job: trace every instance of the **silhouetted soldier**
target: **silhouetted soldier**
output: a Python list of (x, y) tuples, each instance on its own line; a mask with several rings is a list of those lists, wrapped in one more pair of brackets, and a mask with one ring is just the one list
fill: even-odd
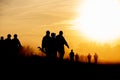
[(12, 48), (13, 56), (18, 56), (19, 54), (19, 52), (22, 47), (22, 46), (18, 38), (17, 34), (14, 34), (14, 38), (12, 40)]
[(69, 52), (70, 60), (72, 63), (74, 60), (74, 53), (72, 49), (70, 53)]
[(50, 44), (51, 48), (50, 46), (50, 52), (52, 60), (55, 61), (57, 57), (57, 47), (56, 34), (55, 33), (51, 33), (51, 43), (50, 41), (51, 45)]
[(9, 56), (11, 56), (12, 50), (12, 45), (11, 34), (8, 34), (6, 39), (5, 40), (5, 53), (7, 54), (7, 58)]
[(43, 38), (42, 41), (42, 49), (45, 53), (48, 60), (50, 57), (50, 51), (51, 45), (50, 40), (51, 42), (50, 31), (48, 30), (47, 29), (46, 34)]
[(79, 60), (79, 56), (76, 52), (75, 59), (75, 61), (78, 62)]
[(96, 52), (94, 55), (94, 63), (96, 63), (97, 65), (98, 60), (98, 56)]
[(91, 63), (91, 54), (89, 53), (87, 57), (88, 59), (88, 63)]
[(4, 53), (5, 49), (5, 44), (4, 37), (2, 35), (0, 38), (0, 52), (3, 58), (4, 56), (5, 58), (5, 51)]
[(69, 46), (67, 42), (63, 36), (63, 31), (59, 31), (59, 36), (58, 34), (56, 38), (57, 40), (57, 52), (58, 50), (60, 60), (64, 60), (63, 59), (65, 53), (64, 46), (65, 44), (69, 49)]

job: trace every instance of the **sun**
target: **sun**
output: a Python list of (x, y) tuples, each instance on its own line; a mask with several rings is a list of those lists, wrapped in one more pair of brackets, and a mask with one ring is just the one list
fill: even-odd
[(97, 41), (104, 42), (108, 42), (114, 40), (118, 38), (120, 38), (120, 3), (116, 0), (84, 0), (83, 4), (82, 4), (78, 10), (80, 12), (80, 16), (76, 19), (74, 20), (75, 24), (75, 28), (79, 31), (83, 33), (84, 35), (90, 39)]

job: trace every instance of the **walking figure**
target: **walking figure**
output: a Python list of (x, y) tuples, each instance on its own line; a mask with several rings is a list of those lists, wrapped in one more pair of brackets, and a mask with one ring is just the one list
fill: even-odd
[(57, 55), (57, 47), (56, 34), (55, 33), (51, 33), (51, 42), (49, 43), (51, 43), (50, 47), (51, 45), (50, 49), (50, 53), (52, 61), (56, 61)]
[(74, 55), (73, 48), (69, 54), (70, 58), (70, 62), (71, 60), (73, 63), (74, 59)]
[(0, 38), (0, 51), (1, 55), (0, 53), (1, 57), (1, 58), (5, 57), (5, 44), (4, 37), (2, 35)]
[(46, 34), (43, 38), (42, 41), (42, 46), (41, 51), (45, 52), (47, 58), (49, 59), (50, 57), (50, 47), (51, 49), (50, 43), (51, 45), (50, 40), (51, 42), (50, 31), (48, 30), (47, 29)]
[(6, 57), (10, 57), (12, 52), (12, 43), (11, 34), (8, 34), (6, 39), (5, 40), (5, 54), (8, 56)]
[(18, 35), (16, 34), (14, 34), (14, 38), (12, 40), (12, 48), (13, 56), (18, 56), (19, 54), (19, 52), (22, 47), (20, 40), (18, 39)]
[(59, 31), (59, 35), (56, 36), (57, 42), (57, 52), (58, 50), (60, 60), (63, 60), (64, 54), (65, 54), (64, 45), (68, 47), (66, 48), (69, 48), (69, 46), (67, 42), (63, 36), (63, 31)]
[(79, 56), (77, 52), (75, 56), (75, 61), (78, 62), (79, 60)]
[(94, 55), (94, 63), (97, 64), (98, 60), (98, 56), (96, 52)]
[(91, 63), (91, 54), (89, 53), (87, 57), (88, 59), (88, 63)]

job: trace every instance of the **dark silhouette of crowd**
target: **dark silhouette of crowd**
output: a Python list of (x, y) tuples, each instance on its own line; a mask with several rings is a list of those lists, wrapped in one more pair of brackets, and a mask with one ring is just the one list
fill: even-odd
[[(108, 66), (104, 67), (106, 68), (102, 67), (100, 69), (96, 68), (96, 64), (94, 68), (93, 66), (89, 65), (91, 62), (92, 55), (90, 54), (92, 53), (88, 53), (88, 55), (86, 57), (87, 61), (89, 64), (87, 65), (83, 65), (84, 63), (77, 64), (75, 67), (70, 65), (72, 64), (70, 63), (74, 64), (74, 62), (79, 62), (80, 58), (77, 52), (76, 55), (73, 49), (70, 50), (69, 55), (69, 60), (71, 60), (66, 62), (62, 59), (64, 59), (65, 51), (64, 45), (65, 46), (68, 48), (69, 48), (69, 46), (64, 36), (63, 35), (63, 31), (59, 31), (59, 33), (57, 36), (56, 33), (52, 32), (52, 33), (48, 30), (47, 32), (46, 30), (46, 34), (47, 35), (43, 36), (42, 41), (42, 47), (38, 47), (44, 54), (45, 52), (46, 57), (45, 58), (44, 57), (45, 61), (44, 63), (44, 60), (42, 60), (42, 58), (37, 56), (33, 57), (33, 56), (29, 58), (25, 58), (25, 59), (20, 57), (19, 59), (22, 60), (19, 62), (20, 61), (16, 62), (21, 64), (22, 61), (22, 64), (24, 65), (24, 63), (27, 64), (40, 64), (40, 66), (36, 65), (35, 68), (31, 67), (31, 65), (29, 65), (25, 68), (25, 66), (17, 65), (20, 67), (23, 67), (28, 70), (28, 72), (31, 72), (31, 69), (34, 69), (38, 66), (40, 68), (36, 69), (36, 70), (45, 71), (45, 70), (47, 71), (47, 75), (50, 75), (51, 71), (56, 71), (61, 74), (60, 72), (67, 72), (68, 70), (68, 74), (70, 71), (70, 74), (74, 72), (71, 71), (75, 71), (74, 73), (78, 72), (78, 71), (83, 74), (83, 72), (87, 73), (89, 76), (92, 70), (93, 74), (91, 75), (96, 74), (102, 72), (101, 69), (103, 68), (103, 70), (105, 70), (109, 72), (108, 70), (112, 71), (110, 70), (113, 68), (108, 68)], [(20, 55), (20, 51), (23, 47), (19, 39), (18, 40), (18, 35), (16, 34), (13, 35), (13, 38), (10, 37), (12, 37), (10, 33), (9, 35), (8, 33), (7, 38), (4, 38), (2, 35), (0, 38), (0, 56), (1, 54), (0, 59), (6, 60), (4, 59), (9, 59), (10, 61), (7, 60), (9, 65), (9, 62), (15, 61)], [(66, 67), (61, 65), (60, 66), (58, 65), (60, 68), (60, 69), (56, 66), (51, 66), (51, 64), (48, 66), (43, 66), (43, 68), (41, 64), (43, 63), (43, 65), (46, 64), (46, 60), (51, 63), (52, 61), (52, 63), (56, 62), (61, 63), (61, 62), (66, 64), (68, 63), (69, 65), (69, 63), (71, 64)], [(98, 62), (98, 57), (97, 53), (94, 53), (93, 57), (94, 59), (94, 63), (97, 64)], [(6, 70), (9, 66), (7, 65), (7, 68), (5, 68)], [(20, 70), (22, 69), (18, 68), (14, 70), (20, 69)], [(13, 59), (12, 61), (10, 60), (11, 58)], [(54, 70), (54, 68), (58, 68), (56, 69)], [(106, 73), (104, 73), (105, 75), (106, 77)], [(115, 69), (116, 71), (118, 70), (116, 69)], [(97, 69), (98, 71), (98, 72), (96, 71)], [(41, 72), (40, 72), (40, 73), (44, 74)], [(50, 74), (49, 72), (50, 69)], [(13, 63), (14, 65), (14, 62)], [(64, 69), (61, 69), (62, 68)], [(55, 73), (56, 75), (56, 72)]]
[[(55, 34), (57, 33), (52, 32), (52, 33), (48, 30), (47, 29), (46, 34), (44, 37), (43, 35), (42, 42), (41, 46), (43, 47), (38, 47), (44, 54), (45, 52), (46, 58), (45, 58), (48, 62), (51, 61), (49, 62), (54, 62), (58, 61), (62, 62), (64, 58), (65, 52), (65, 48), (64, 46), (66, 46), (69, 50), (69, 46), (64, 36), (63, 35), (63, 31), (59, 31), (58, 35)], [(0, 39), (0, 53), (1, 53), (0, 55), (1, 59), (13, 59), (17, 58), (21, 55), (20, 52), (22, 49), (23, 48), (21, 43), (19, 39), (18, 40), (18, 35), (16, 34), (13, 35), (13, 38), (10, 37), (12, 37), (11, 34), (7, 34), (7, 36), (5, 39), (4, 36), (1, 36)], [(79, 57), (78, 53), (75, 54), (73, 50), (72, 48), (69, 54), (69, 58), (70, 62), (79, 62)], [(98, 56), (96, 52), (93, 57), (94, 59), (94, 63), (97, 64), (98, 62)], [(87, 56), (87, 62), (90, 63), (91, 63), (91, 57), (92, 57), (90, 53)]]
[(2, 37), (1, 35), (0, 42), (0, 48), (1, 58), (6, 59), (10, 58), (8, 59), (12, 58), (16, 58), (19, 54), (19, 52), (22, 47), (22, 46), (18, 38), (17, 34), (15, 34), (13, 35), (13, 39), (10, 37), (12, 37), (10, 33), (9, 35), (8, 33), (7, 38), (4, 39), (3, 35)]
[(55, 61), (57, 57), (57, 53), (58, 53), (58, 57), (60, 61), (62, 61), (64, 57), (65, 52), (64, 45), (68, 47), (69, 49), (69, 46), (67, 42), (63, 36), (63, 31), (59, 31), (59, 33), (57, 36), (56, 33), (51, 33), (51, 35), (49, 30), (47, 30), (46, 33), (47, 34), (43, 37), (42, 42), (42, 46), (41, 51), (43, 51), (46, 55), (47, 59), (50, 60)]
[[(42, 47), (38, 47), (44, 54), (45, 52), (46, 57), (48, 61), (52, 61), (53, 62), (57, 60), (62, 61), (63, 61), (64, 56), (65, 52), (65, 50), (64, 46), (66, 46), (69, 50), (69, 46), (64, 36), (63, 35), (63, 31), (59, 31), (59, 33), (57, 36), (56, 33), (52, 32), (52, 33), (48, 30), (47, 29), (46, 34), (47, 35), (43, 36), (42, 41)], [(70, 63), (71, 62), (79, 62), (79, 55), (74, 53), (74, 52), (72, 48), (69, 54)], [(91, 56), (90, 52), (87, 56), (87, 62), (90, 63), (91, 63), (92, 54)], [(94, 63), (97, 63), (98, 61), (98, 56), (95, 52), (94, 59)]]

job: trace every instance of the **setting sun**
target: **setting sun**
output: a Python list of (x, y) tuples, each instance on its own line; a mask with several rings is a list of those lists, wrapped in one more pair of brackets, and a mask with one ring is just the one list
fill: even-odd
[(80, 11), (80, 17), (75, 20), (75, 28), (81, 32), (89, 39), (90, 39), (100, 42), (108, 42), (116, 40), (118, 37), (119, 39), (120, 33), (120, 21), (119, 23), (120, 19), (120, 3), (116, 0), (84, 0), (83, 3), (78, 10)]

